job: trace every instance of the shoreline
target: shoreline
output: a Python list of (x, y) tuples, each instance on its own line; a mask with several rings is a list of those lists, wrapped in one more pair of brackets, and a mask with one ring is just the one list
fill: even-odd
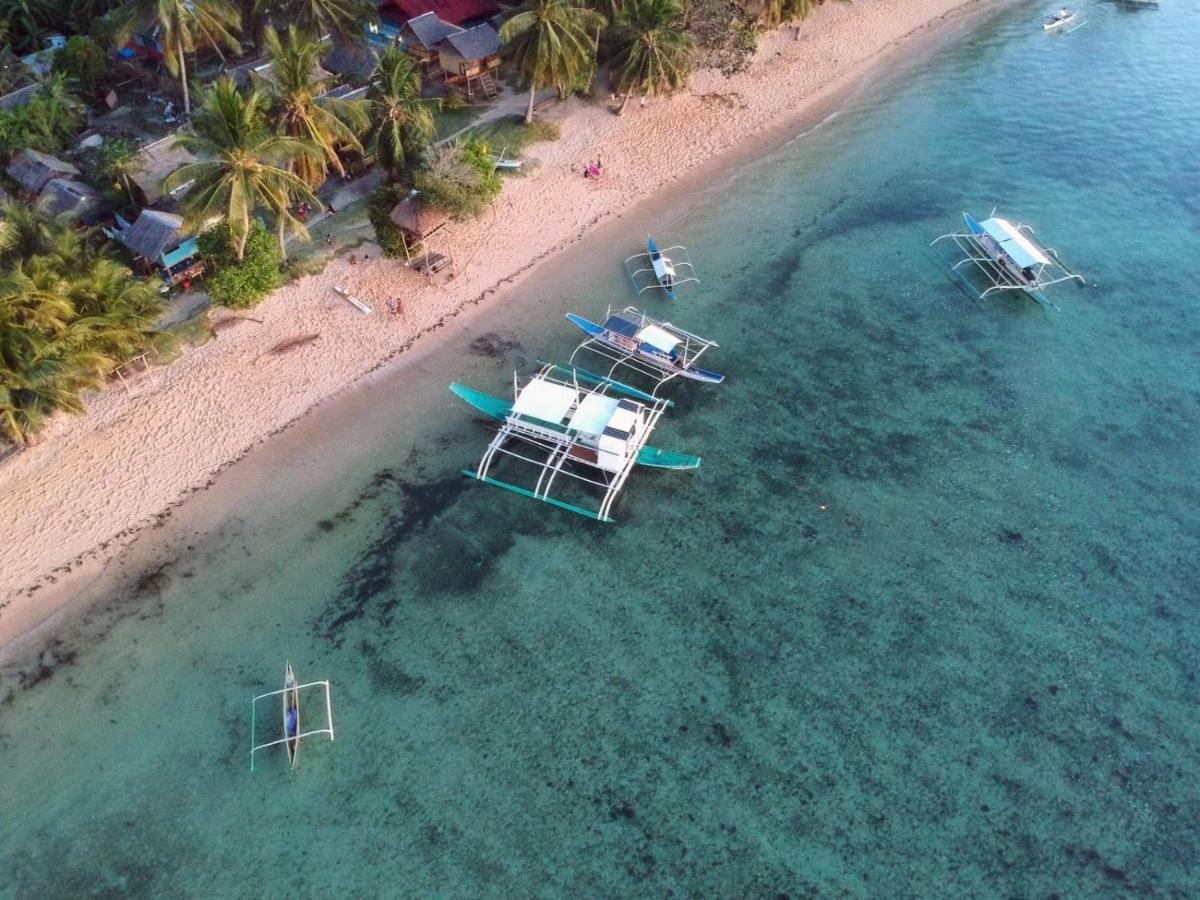
[[(353, 269), (344, 258), (332, 261), (323, 272), (288, 285), (255, 308), (264, 325), (230, 329), (166, 367), (138, 375), (127, 392), (113, 388), (92, 399), (84, 418), (56, 418), (39, 444), (0, 467), (0, 524), (12, 538), (0, 554), (0, 654), (52, 629), (58, 614), (76, 608), (96, 576), (133, 543), (253, 452), (321, 406), (342, 400), (367, 380), (414, 366), (454, 333), (488, 313), (544, 263), (636, 206), (671, 190), (688, 190), (712, 171), (731, 168), (824, 122), (872, 76), (885, 76), (888, 62), (908, 63), (960, 23), (965, 29), (1002, 4), (1002, 0), (900, 0), (887, 8), (826, 5), (800, 26), (765, 34), (751, 70), (727, 80), (715, 72), (697, 72), (689, 91), (616, 118), (604, 107), (572, 99), (548, 117), (562, 126), (561, 140), (529, 148), (543, 164), (533, 175), (509, 182), (490, 214), (452, 227), (451, 253), (467, 261), (456, 280), (430, 289), (395, 261), (377, 259)], [(259, 367), (252, 362), (270, 346), (300, 330), (322, 334), (317, 344)], [(365, 317), (331, 293), (332, 284), (346, 283), (377, 310)], [(598, 153), (610, 175), (594, 184), (579, 177), (578, 166)], [(387, 300), (400, 292), (409, 316), (399, 323), (385, 314)], [(678, 153), (680, 127), (685, 125), (695, 140)], [(544, 221), (550, 210), (562, 216), (557, 222)]]

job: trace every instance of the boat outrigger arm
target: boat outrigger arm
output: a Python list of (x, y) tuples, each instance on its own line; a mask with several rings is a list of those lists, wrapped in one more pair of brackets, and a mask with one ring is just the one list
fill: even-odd
[(951, 269), (972, 292), (977, 289), (961, 275), (960, 267), (973, 266), (986, 278), (989, 286), (977, 295), (980, 300), (998, 292), (1015, 290), (1024, 291), (1041, 304), (1055, 306), (1043, 292), (1044, 288), (1066, 281), (1075, 281), (1081, 286), (1086, 284), (1083, 276), (1068, 269), (1055, 250), (1040, 243), (1030, 226), (1012, 223), (995, 215), (979, 223), (964, 211), (963, 216), (967, 230), (943, 235), (931, 242), (931, 247), (949, 238), (965, 256), (952, 265)]
[(573, 313), (567, 313), (566, 318), (586, 335), (586, 339), (573, 351), (568, 363), (574, 365), (577, 357), (595, 357), (608, 367), (602, 378), (613, 380), (618, 373), (626, 370), (651, 381), (654, 387), (640, 398), (654, 400), (663, 386), (679, 377), (714, 385), (723, 382), (725, 376), (699, 367), (696, 363), (707, 351), (718, 346), (716, 342), (692, 333), (670, 323), (657, 320), (631, 306), (620, 310), (608, 309), (603, 322), (599, 324)]
[[(635, 465), (682, 470), (699, 468), (700, 457), (657, 449), (647, 444), (649, 435), (669, 405), (667, 400), (644, 399), (646, 395), (610, 379), (601, 378), (566, 367), (547, 365), (522, 387), (514, 378), (514, 402), (498, 398), (457, 383), (450, 386), (452, 392), (500, 425), (476, 469), (463, 471), (467, 476), (600, 521), (611, 522), (611, 508)], [(603, 491), (597, 510), (591, 510), (550, 495), (559, 474)], [(491, 468), (503, 457), (531, 464), (538, 472), (533, 487), (523, 487), (492, 477)], [(538, 453), (537, 457), (520, 452), (528, 447)]]
[[(334, 741), (334, 731), (330, 695), (330, 681), (317, 681), (299, 685), (288, 686), (281, 690), (273, 691), (255, 696), (252, 700), (251, 731), (251, 770), (254, 771), (255, 754), (259, 751), (275, 746), (296, 742), (308, 737), (319, 735), (328, 735), (330, 741)], [(295, 692), (298, 697), (302, 691), (317, 688), (324, 692), (324, 705), (326, 710), (325, 727), (312, 729), (308, 731), (293, 735), (286, 734), (286, 726), (282, 737), (259, 744), (255, 744), (256, 736), (256, 715), (259, 701), (278, 697)]]

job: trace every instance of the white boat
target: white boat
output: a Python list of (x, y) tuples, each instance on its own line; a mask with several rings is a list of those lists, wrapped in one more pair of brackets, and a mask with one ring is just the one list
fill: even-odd
[[(291, 666), (288, 662), (285, 667), (283, 689), (255, 696), (252, 700), (251, 735), (251, 768), (253, 772), (256, 753), (261, 750), (283, 744), (287, 751), (290, 767), (295, 768), (301, 739), (317, 735), (327, 735), (332, 742), (334, 734), (329, 682), (325, 680), (298, 685)], [(282, 737), (259, 744), (256, 743), (257, 723), (257, 712), (260, 701), (281, 697), (282, 713)], [(302, 732), (300, 718), (300, 704), (302, 693), (314, 689), (321, 690), (324, 695), (325, 721), (323, 726)]]
[(964, 211), (963, 216), (967, 231), (945, 234), (932, 241), (931, 247), (944, 240), (952, 241), (963, 254), (950, 268), (973, 293), (977, 289), (961, 274), (960, 267), (971, 267), (986, 280), (987, 286), (977, 297), (984, 299), (999, 292), (1015, 290), (1023, 291), (1044, 306), (1055, 306), (1042, 291), (1050, 285), (1072, 280), (1083, 286), (1086, 282), (1082, 276), (1068, 269), (1055, 250), (1040, 243), (1029, 226), (1012, 223), (994, 214), (980, 223)]
[[(685, 247), (677, 245), (660, 250), (653, 238), (647, 236), (647, 251), (628, 257), (625, 261), (626, 270), (638, 294), (654, 288), (661, 289), (672, 302), (676, 299), (675, 289), (680, 285), (691, 282), (698, 283), (693, 264)], [(647, 261), (649, 266), (641, 265)]]
[[(651, 432), (670, 404), (621, 383), (572, 368), (546, 365), (522, 386), (514, 375), (514, 401), (495, 397), (457, 383), (450, 386), (451, 391), (479, 411), (500, 423), (477, 468), (463, 473), (480, 481), (601, 521), (610, 522), (612, 506), (635, 465), (672, 469), (697, 469), (700, 457), (657, 449), (646, 444)], [(532, 465), (537, 478), (528, 487), (493, 478), (490, 472), (501, 457)], [(602, 497), (596, 510), (579, 505), (571, 488), (583, 485), (601, 488)], [(563, 496), (551, 496), (558, 486), (568, 491)], [(559, 474), (570, 480), (556, 486)]]
[(493, 161), (495, 170), (512, 171), (519, 170), (523, 164), (523, 160), (507, 157), (507, 148), (505, 148), (498, 154), (492, 154), (488, 157)]
[(588, 337), (575, 350), (568, 361), (569, 365), (577, 365), (577, 357), (596, 358), (608, 369), (603, 374), (610, 379), (625, 371), (651, 380), (653, 384), (650, 393), (657, 396), (659, 388), (677, 378), (719, 385), (724, 379), (723, 375), (700, 367), (696, 362), (710, 349), (718, 346), (716, 342), (687, 331), (669, 322), (657, 320), (632, 306), (619, 310), (609, 308), (602, 323), (596, 323), (574, 313), (568, 313), (565, 317)]
[(1063, 7), (1042, 23), (1042, 27), (1044, 31), (1050, 31), (1059, 29), (1067, 26), (1076, 20), (1076, 11)]

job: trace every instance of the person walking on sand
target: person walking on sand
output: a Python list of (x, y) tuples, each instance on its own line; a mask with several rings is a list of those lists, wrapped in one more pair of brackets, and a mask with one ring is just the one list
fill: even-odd
[(325, 238), (325, 246), (328, 248), (332, 248), (333, 244), (333, 237), (332, 233), (328, 233)]

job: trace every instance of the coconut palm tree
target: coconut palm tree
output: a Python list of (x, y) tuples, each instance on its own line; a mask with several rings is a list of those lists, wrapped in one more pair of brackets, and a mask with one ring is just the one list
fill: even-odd
[(273, 3), (267, 0), (267, 4), (273, 7), (276, 21), (285, 21), (309, 33), (319, 36), (333, 34), (340, 42), (351, 43), (364, 40), (363, 26), (379, 20), (375, 4), (367, 0), (277, 0)]
[(127, 7), (118, 30), (119, 41), (124, 42), (137, 24), (146, 19), (151, 19), (160, 26), (164, 61), (169, 71), (181, 80), (185, 116), (191, 117), (191, 106), (185, 54), (193, 53), (199, 48), (209, 46), (216, 48), (223, 46), (234, 52), (240, 52), (240, 45), (237, 35), (240, 29), (240, 14), (228, 0), (136, 0)]
[(648, 97), (677, 89), (685, 84), (691, 68), (695, 46), (694, 39), (680, 25), (680, 8), (676, 0), (627, 0), (612, 32), (616, 50), (613, 59), (618, 89), (624, 94), (617, 114), (622, 114), (631, 95), (636, 89)]
[(308, 140), (271, 133), (267, 120), (268, 97), (256, 89), (244, 96), (229, 78), (223, 78), (209, 91), (194, 120), (194, 134), (180, 134), (175, 143), (197, 156), (197, 161), (182, 165), (163, 180), (163, 187), (167, 192), (194, 180), (185, 202), (185, 217), (191, 227), (199, 229), (215, 219), (223, 219), (229, 224), (236, 258), (241, 261), (253, 217), (258, 210), (265, 209), (274, 216), (281, 238), (285, 227), (306, 238), (308, 232), (290, 210), (296, 201), (320, 204), (305, 181), (291, 170), (298, 158), (321, 161), (323, 151)]
[(593, 10), (571, 4), (571, 0), (527, 0), (501, 27), (500, 36), (510, 58), (518, 71), (531, 85), (525, 119), (527, 124), (532, 122), (535, 96), (537, 89), (554, 85), (564, 90), (595, 64), (595, 45), (590, 34), (605, 25), (603, 16)]
[(314, 78), (322, 50), (320, 43), (307, 38), (290, 26), (283, 41), (274, 28), (268, 27), (265, 34), (266, 51), (272, 62), (266, 90), (271, 106), (271, 115), (280, 133), (306, 142), (319, 149), (322, 158), (300, 155), (292, 161), (292, 170), (314, 189), (324, 180), (327, 170), (331, 169), (344, 176), (345, 170), (337, 151), (340, 146), (362, 153), (362, 147), (358, 136), (366, 130), (368, 123), (367, 102), (360, 100), (346, 100), (323, 97), (321, 82)]
[(371, 78), (367, 94), (372, 122), (371, 141), (375, 157), (391, 179), (395, 179), (406, 166), (421, 162), (437, 132), (431, 104), (441, 102), (421, 99), (421, 76), (413, 58), (393, 44), (380, 57)]

